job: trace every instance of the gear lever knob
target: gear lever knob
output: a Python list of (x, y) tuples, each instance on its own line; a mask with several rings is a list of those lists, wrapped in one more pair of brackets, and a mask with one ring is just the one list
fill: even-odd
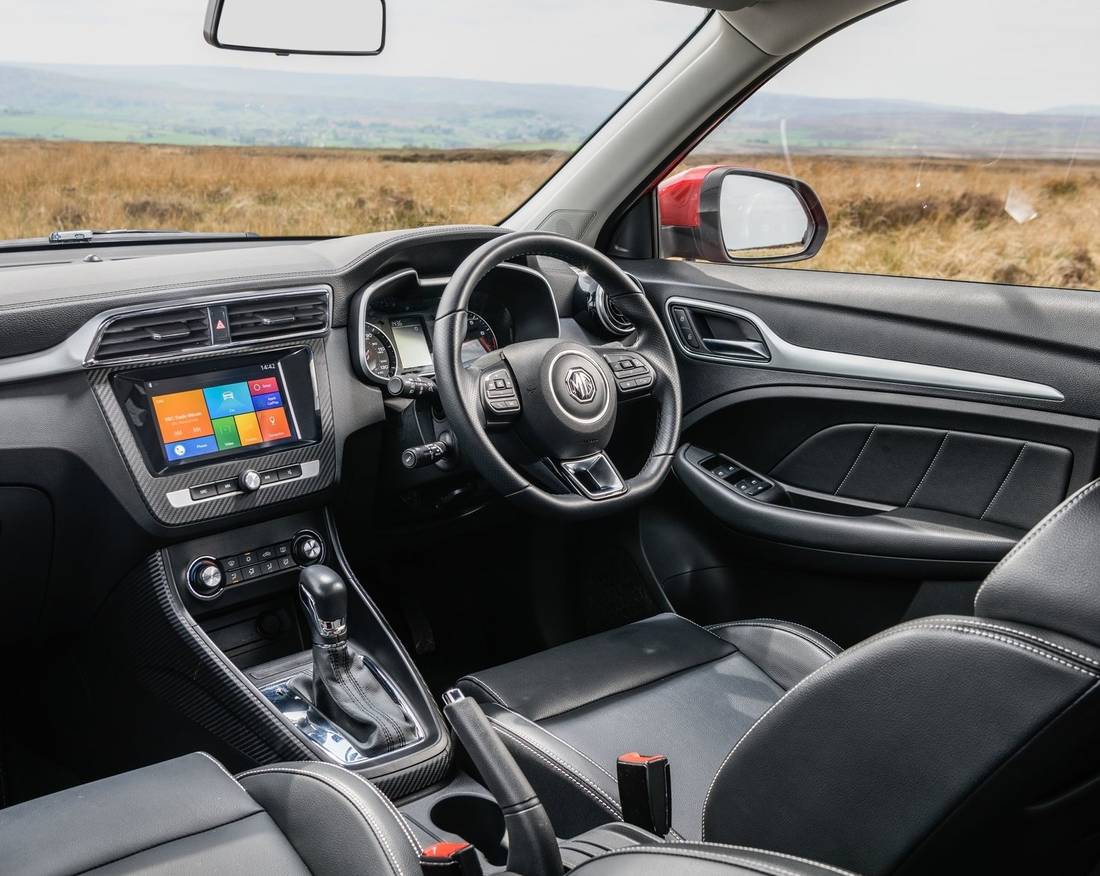
[(317, 645), (332, 645), (347, 642), (347, 586), (340, 576), (328, 566), (315, 565), (303, 568), (300, 573), (299, 582), (300, 597), (310, 623), (313, 643)]

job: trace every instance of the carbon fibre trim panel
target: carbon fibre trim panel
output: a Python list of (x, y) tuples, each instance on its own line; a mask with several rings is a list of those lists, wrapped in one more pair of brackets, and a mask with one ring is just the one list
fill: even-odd
[(283, 724), (257, 693), (226, 670), (225, 664), (186, 613), (172, 585), (162, 552), (149, 557), (123, 580), (112, 597), (112, 605), (104, 615), (120, 626), (116, 641), (126, 644), (128, 661), (139, 683), (157, 699), (163, 701), (240, 754), (242, 766), (316, 758)]
[[(314, 339), (306, 342), (263, 345), (256, 348), (257, 352), (280, 351), (307, 347), (312, 351), (315, 386), (321, 419), (321, 441), (316, 444), (204, 466), (183, 472), (155, 476), (150, 473), (110, 384), (111, 375), (137, 367), (96, 369), (89, 374), (90, 383), (119, 449), (146, 505), (157, 520), (168, 525), (182, 525), (224, 516), (274, 504), (328, 488), (336, 481), (338, 456), (326, 355), (323, 339)], [(294, 481), (281, 482), (251, 494), (231, 494), (184, 507), (174, 507), (167, 494), (212, 481), (236, 477), (248, 468), (272, 468), (303, 463), (317, 461), (320, 467), (317, 477)], [(191, 362), (209, 358), (214, 368), (217, 357), (206, 355), (174, 358), (159, 364)]]

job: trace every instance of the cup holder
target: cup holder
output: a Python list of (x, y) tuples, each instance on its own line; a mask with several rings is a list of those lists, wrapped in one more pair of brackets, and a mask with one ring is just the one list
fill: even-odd
[(431, 807), (430, 818), (434, 825), (444, 831), (458, 836), (475, 847), (493, 866), (501, 866), (507, 863), (507, 841), (504, 815), (495, 801), (479, 796), (463, 794), (443, 798)]

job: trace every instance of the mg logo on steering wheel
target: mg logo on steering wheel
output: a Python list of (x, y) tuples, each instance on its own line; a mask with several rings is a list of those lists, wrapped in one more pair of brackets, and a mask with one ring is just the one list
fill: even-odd
[(566, 384), (571, 396), (580, 403), (590, 403), (595, 399), (597, 387), (595, 381), (588, 371), (580, 367), (574, 367), (568, 372), (565, 379)]

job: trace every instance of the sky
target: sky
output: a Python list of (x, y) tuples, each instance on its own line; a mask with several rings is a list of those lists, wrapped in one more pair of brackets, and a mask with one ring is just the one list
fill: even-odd
[[(205, 0), (0, 0), (0, 61), (95, 64), (195, 64), (299, 70), (435, 76), (592, 85), (631, 90), (696, 26), (700, 10), (654, 0), (388, 0), (389, 30), (386, 52), (374, 59), (285, 59), (214, 50), (201, 40)], [(896, 98), (1014, 112), (1100, 102), (1100, 6), (1090, 0), (910, 0), (855, 24), (817, 46), (773, 80), (769, 90), (803, 95)]]

